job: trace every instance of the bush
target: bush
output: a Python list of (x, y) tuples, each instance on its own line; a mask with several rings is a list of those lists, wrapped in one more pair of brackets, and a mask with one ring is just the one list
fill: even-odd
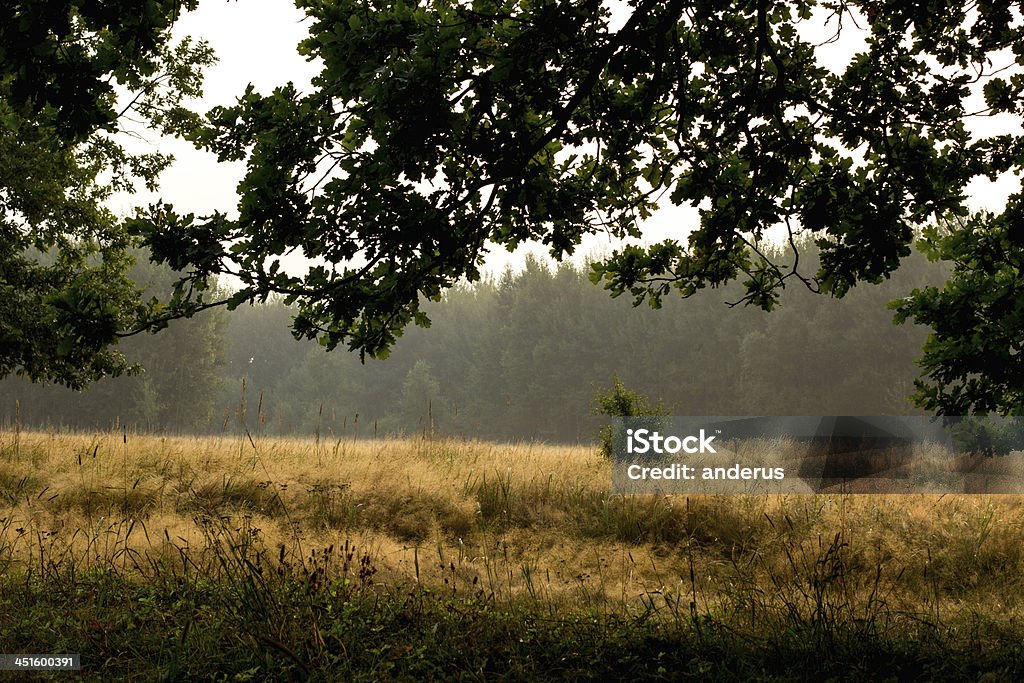
[(980, 454), (987, 456), (1004, 456), (1011, 452), (1024, 450), (1024, 417), (1016, 416), (966, 416), (961, 418), (947, 418), (949, 422), (947, 429), (951, 435), (954, 445), (959, 451), (973, 455)]
[[(660, 398), (652, 407), (646, 398), (631, 390), (626, 388), (617, 376), (613, 376), (613, 384), (611, 389), (606, 391), (599, 389), (595, 396), (595, 405), (594, 414), (615, 417), (666, 416), (671, 415), (671, 411), (666, 407)], [(613, 432), (612, 425), (606, 424), (599, 430), (599, 448), (602, 456), (611, 458), (613, 451)]]

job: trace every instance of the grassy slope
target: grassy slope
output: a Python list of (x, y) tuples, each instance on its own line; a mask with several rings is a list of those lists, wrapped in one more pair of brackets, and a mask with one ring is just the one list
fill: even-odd
[(1021, 648), (1024, 506), (1013, 496), (617, 496), (609, 493), (609, 466), (590, 449), (423, 440), (373, 442), (178, 438), (113, 434), (7, 433), (0, 442), (0, 652), (80, 652), (88, 678), (187, 679), (348, 678), (602, 678), (614, 676), (753, 678), (883, 677), (1011, 680), (1024, 677)]

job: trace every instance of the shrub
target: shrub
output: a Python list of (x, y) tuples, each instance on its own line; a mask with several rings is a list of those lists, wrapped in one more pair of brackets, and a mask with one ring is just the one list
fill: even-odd
[[(671, 412), (660, 398), (654, 405), (650, 404), (646, 398), (631, 390), (626, 388), (617, 376), (613, 376), (613, 384), (611, 389), (606, 391), (599, 389), (595, 396), (595, 405), (594, 414), (615, 417), (659, 416), (669, 416)], [(612, 425), (606, 424), (599, 430), (599, 448), (602, 456), (610, 458), (613, 452), (613, 434)]]

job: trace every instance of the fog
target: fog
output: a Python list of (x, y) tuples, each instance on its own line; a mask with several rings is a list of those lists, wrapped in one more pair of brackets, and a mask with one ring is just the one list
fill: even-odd
[[(590, 283), (583, 268), (566, 265), (556, 268), (530, 257), (523, 270), (449, 292), (444, 301), (425, 306), (433, 324), (429, 329), (409, 328), (386, 360), (365, 359), (342, 348), (329, 353), (314, 341), (293, 339), (289, 327), (292, 311), (279, 302), (207, 312), (156, 334), (131, 337), (121, 346), (128, 357), (145, 368), (139, 375), (102, 380), (81, 393), (9, 378), (0, 383), (0, 419), (27, 427), (129, 429), (153, 432), (288, 434), (334, 438), (424, 432), (501, 440), (593, 442), (601, 421), (593, 415), (595, 393), (609, 388), (617, 376), (625, 386), (681, 415), (901, 415), (921, 413), (907, 400), (919, 371), (915, 364), (927, 331), (911, 325), (893, 326), (886, 302), (928, 282), (941, 282), (942, 268), (915, 254), (887, 283), (858, 286), (842, 301), (812, 294), (801, 286), (786, 288), (780, 308), (770, 313), (744, 306), (728, 306), (742, 296), (737, 289), (706, 290), (691, 298), (668, 297), (660, 311), (619, 298)], [(170, 282), (169, 272), (156, 277), (149, 266), (138, 270), (140, 280)]]

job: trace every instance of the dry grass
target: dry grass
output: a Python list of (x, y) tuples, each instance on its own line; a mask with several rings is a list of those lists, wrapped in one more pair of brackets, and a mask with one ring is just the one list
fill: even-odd
[[(1024, 511), (1018, 496), (940, 495), (622, 495), (610, 493), (610, 464), (592, 449), (420, 439), (381, 441), (161, 437), (144, 435), (0, 432), (0, 613), (0, 652), (83, 652), (89, 680), (288, 680), (664, 678), (667, 672), (700, 679), (861, 678), (1019, 680), (1024, 674), (1021, 580), (1024, 557)], [(951, 467), (925, 459), (921, 463), (943, 476)], [(977, 470), (976, 463), (954, 463), (953, 468)], [(982, 467), (1007, 470), (1007, 461)]]
[(743, 612), (754, 597), (812, 619), (824, 600), (854, 619), (864, 609), (941, 618), (967, 609), (1002, 619), (1020, 614), (1020, 578), (1024, 564), (1024, 508), (1019, 497), (954, 495), (622, 496), (611, 494), (609, 465), (592, 448), (419, 439), (379, 441), (164, 437), (127, 434), (21, 433), (0, 433), (0, 569), (10, 572), (61, 562), (141, 570), (208, 551), (212, 529), (252, 536), (267, 548), (284, 548), (289, 557), (302, 558), (315, 548), (351, 542), (373, 556), (379, 585), (479, 586), (496, 597), (533, 600), (553, 610), (567, 603), (626, 613), (670, 607), (668, 614)]

